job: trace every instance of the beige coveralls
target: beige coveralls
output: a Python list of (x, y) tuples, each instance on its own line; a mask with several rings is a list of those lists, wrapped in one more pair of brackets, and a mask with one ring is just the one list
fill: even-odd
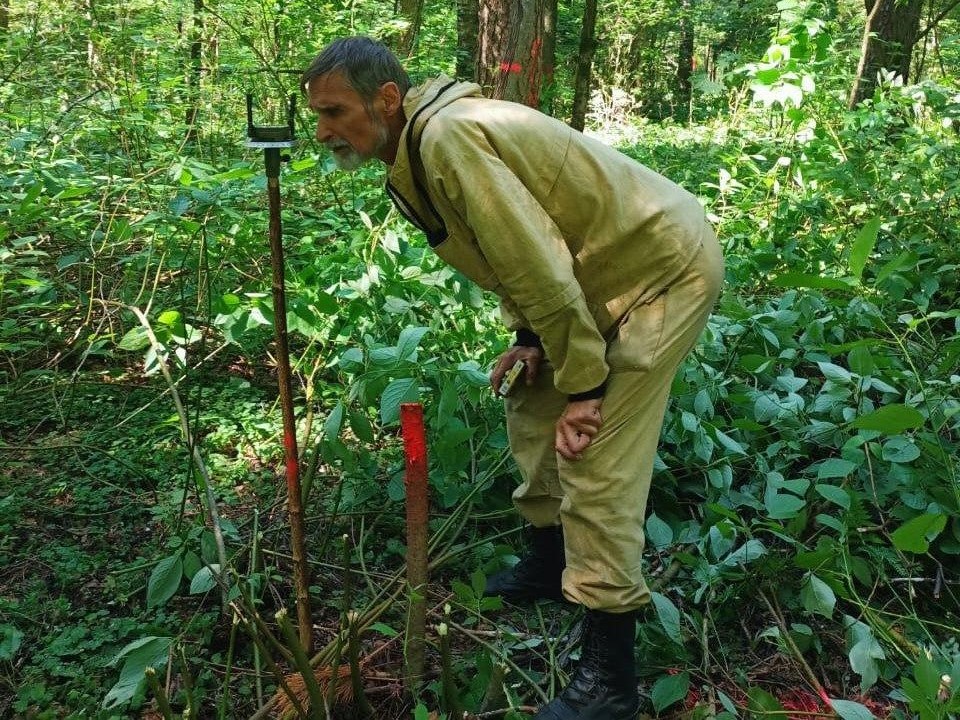
[[(675, 184), (615, 150), (527, 107), (481, 98), (478, 86), (441, 77), (408, 92), (403, 103), (408, 121), (386, 186), (398, 208), (425, 232), (435, 252), (482, 287), (498, 294), (507, 327), (533, 331), (543, 343), (546, 359), (535, 387), (522, 387), (506, 401), (510, 444), (524, 480), (513, 497), (520, 512), (536, 527), (562, 522), (566, 546), (565, 595), (589, 608), (616, 612), (632, 610), (650, 599), (641, 571), (645, 510), (658, 438), (673, 375), (703, 328), (722, 284), (723, 264), (719, 246), (697, 199)], [(554, 452), (554, 425), (570, 395), (594, 390), (604, 384), (601, 430), (580, 461), (567, 462)]]

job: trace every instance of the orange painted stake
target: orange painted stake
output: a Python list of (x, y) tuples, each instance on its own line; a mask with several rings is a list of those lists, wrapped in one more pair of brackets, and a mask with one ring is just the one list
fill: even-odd
[(425, 649), (426, 589), (428, 578), (428, 474), (426, 441), (422, 406), (418, 403), (403, 403), (400, 409), (401, 431), (406, 462), (405, 480), (407, 547), (406, 555), (408, 590), (410, 594), (406, 640), (406, 682), (408, 691), (415, 697), (423, 675)]

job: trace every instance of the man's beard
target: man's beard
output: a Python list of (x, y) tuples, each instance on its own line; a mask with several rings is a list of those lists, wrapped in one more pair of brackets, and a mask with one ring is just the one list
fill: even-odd
[(361, 154), (347, 142), (342, 140), (336, 140), (329, 142), (327, 146), (331, 153), (335, 163), (339, 169), (349, 172), (355, 171), (367, 162), (375, 157), (383, 150), (387, 143), (389, 134), (386, 125), (374, 120), (377, 137), (374, 146), (369, 153)]

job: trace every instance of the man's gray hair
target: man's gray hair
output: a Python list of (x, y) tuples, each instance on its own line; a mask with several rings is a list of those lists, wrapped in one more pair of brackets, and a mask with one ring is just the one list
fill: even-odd
[(301, 76), (300, 85), (302, 92), (306, 94), (308, 84), (314, 79), (335, 71), (342, 72), (346, 81), (359, 95), (366, 104), (371, 103), (380, 87), (388, 82), (395, 82), (403, 96), (411, 86), (409, 77), (397, 58), (385, 45), (364, 35), (337, 39), (325, 47)]

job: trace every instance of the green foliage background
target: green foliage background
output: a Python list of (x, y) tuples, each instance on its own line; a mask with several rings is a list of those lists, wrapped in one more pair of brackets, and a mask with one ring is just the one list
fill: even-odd
[[(721, 48), (720, 74), (695, 79), (693, 125), (655, 120), (675, 114), (657, 46), (636, 38), (670, 42), (672, 3), (604, 3), (593, 131), (702, 197), (726, 247), (728, 286), (700, 344), (678, 375), (664, 428), (647, 529), (649, 570), (658, 590), (637, 638), (652, 708), (666, 711), (695, 696), (703, 714), (782, 712), (782, 685), (820, 680), (843, 718), (878, 712), (938, 719), (959, 712), (957, 557), (960, 552), (960, 368), (957, 26), (947, 19), (938, 33), (939, 64), (908, 88), (887, 83), (855, 112), (844, 109), (862, 23), (858, 5), (781, 2), (694, 3), (700, 52)], [(275, 386), (262, 158), (243, 147), (245, 91), (254, 91), (263, 117), (279, 114), (299, 70), (328, 39), (350, 31), (387, 35), (397, 26), (388, 3), (208, 4), (198, 26), (192, 5), (119, 1), (79, 6), (15, 2), (0, 54), (0, 527), (0, 712), (13, 717), (124, 717), (146, 703), (141, 669), (186, 652), (173, 671), (193, 678), (193, 702), (203, 717), (251, 714), (259, 702), (252, 648), (223, 621), (209, 566), (219, 563), (190, 449), (195, 442), (211, 470), (229, 552), (231, 589), (267, 611), (290, 602)], [(310, 117), (298, 116), (301, 140), (283, 174), (288, 301), (306, 460), (314, 479), (307, 503), (317, 625), (333, 627), (346, 602), (362, 608), (403, 561), (402, 464), (395, 427), (400, 401), (423, 401), (429, 423), (436, 597), (449, 599), (461, 627), (504, 630), (494, 647), (463, 642), (455, 662), (463, 701), (475, 711), (497, 662), (508, 660), (525, 674), (509, 687), (511, 703), (528, 704), (563, 673), (561, 640), (573, 618), (559, 613), (498, 613), (477, 595), (482, 579), (520, 551), (508, 495), (517, 478), (508, 456), (500, 408), (486, 389), (486, 369), (506, 342), (491, 300), (432, 256), (423, 240), (398, 218), (380, 191), (381, 169), (342, 176), (310, 138)], [(452, 69), (456, 39), (452, 4), (429, 7), (411, 68), (418, 77)], [(189, 414), (191, 437), (183, 438), (159, 364), (171, 366)], [(573, 57), (580, 5), (561, 2), (560, 57)], [(567, 107), (571, 67), (558, 67), (555, 112)], [(400, 602), (373, 634), (403, 631)], [(194, 39), (204, 50), (199, 89), (188, 56)], [(199, 111), (196, 139), (186, 139), (189, 107)], [(443, 704), (438, 687), (428, 687), (423, 704)], [(189, 693), (179, 684), (173, 703), (182, 709)], [(148, 317), (154, 343), (132, 308)]]

